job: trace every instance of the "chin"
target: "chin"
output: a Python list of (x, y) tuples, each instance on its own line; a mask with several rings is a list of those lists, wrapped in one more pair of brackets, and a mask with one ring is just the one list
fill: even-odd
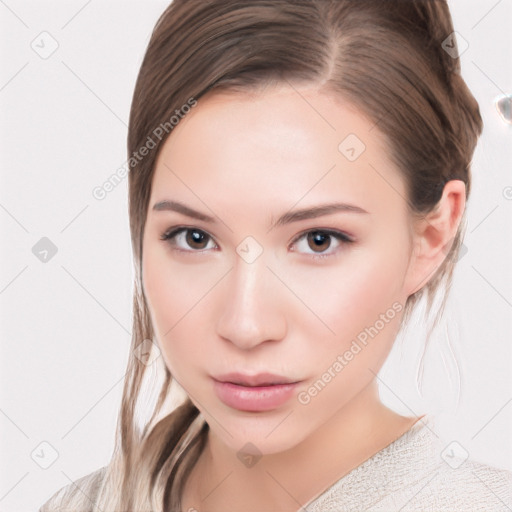
[(238, 454), (246, 453), (254, 455), (269, 455), (286, 451), (294, 447), (304, 439), (307, 435), (302, 428), (300, 432), (296, 432), (286, 413), (265, 418), (249, 417), (226, 421), (220, 419), (219, 423), (209, 423), (211, 432), (217, 437), (221, 439), (223, 443)]

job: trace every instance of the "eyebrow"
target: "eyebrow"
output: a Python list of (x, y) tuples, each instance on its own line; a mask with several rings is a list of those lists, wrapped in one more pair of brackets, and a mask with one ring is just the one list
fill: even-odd
[[(274, 227), (282, 226), (291, 223), (336, 213), (348, 213), (369, 214), (369, 212), (355, 205), (344, 203), (330, 203), (287, 212), (279, 217)], [(164, 200), (153, 204), (153, 211), (174, 211), (195, 219), (210, 223), (216, 223), (216, 218), (198, 211), (178, 201)]]

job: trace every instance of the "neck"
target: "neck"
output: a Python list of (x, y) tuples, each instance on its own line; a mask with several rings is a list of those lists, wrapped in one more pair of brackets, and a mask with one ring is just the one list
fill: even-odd
[(224, 444), (210, 429), (206, 445), (187, 483), (183, 503), (199, 510), (206, 508), (210, 511), (225, 510), (276, 510), (294, 512), (319, 495), (328, 487), (404, 433), (416, 422), (417, 418), (400, 416), (383, 405), (379, 399), (376, 381), (374, 380), (347, 404), (333, 414), (327, 422), (297, 445), (285, 451), (264, 455), (252, 467), (244, 467), (233, 450)]

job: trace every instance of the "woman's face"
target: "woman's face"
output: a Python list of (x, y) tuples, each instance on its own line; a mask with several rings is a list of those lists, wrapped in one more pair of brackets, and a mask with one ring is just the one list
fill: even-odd
[[(419, 285), (410, 271), (412, 234), (404, 181), (388, 159), (387, 149), (376, 126), (342, 101), (312, 89), (281, 86), (258, 95), (227, 93), (208, 94), (180, 121), (166, 141), (156, 163), (143, 242), (143, 285), (156, 337), (167, 367), (203, 414), (213, 432), (236, 451), (251, 442), (263, 453), (274, 453), (297, 445), (355, 398), (375, 377), (392, 347), (407, 298)], [(299, 384), (260, 389), (216, 383), (215, 379), (232, 371), (251, 376), (267, 371)]]

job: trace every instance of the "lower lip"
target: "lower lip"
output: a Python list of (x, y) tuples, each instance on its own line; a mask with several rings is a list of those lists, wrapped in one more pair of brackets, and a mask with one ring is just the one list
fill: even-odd
[(298, 383), (284, 384), (256, 387), (248, 387), (226, 382), (221, 382), (214, 380), (214, 389), (216, 394), (221, 401), (228, 406), (238, 410), (256, 412), (271, 410), (276, 408), (282, 405), (291, 398)]

